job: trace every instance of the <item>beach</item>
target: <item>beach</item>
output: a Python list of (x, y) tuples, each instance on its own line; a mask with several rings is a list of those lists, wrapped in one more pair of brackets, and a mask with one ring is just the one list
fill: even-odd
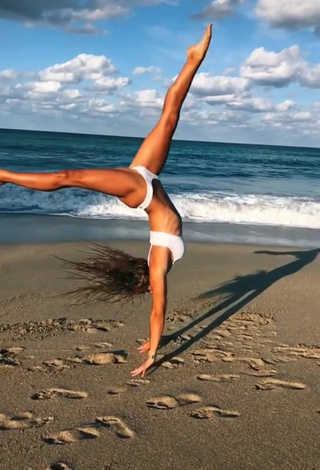
[(320, 470), (320, 191), (320, 124), (319, 1), (278, 0), (185, 2), (174, 0), (86, 0), (0, 2), (2, 53), (0, 135), (0, 470)]
[[(318, 250), (313, 248), (294, 248), (243, 244), (189, 243), (186, 255), (169, 274), (169, 295), (163, 343), (154, 368), (142, 379), (131, 380), (130, 372), (143, 361), (135, 349), (148, 335), (149, 296), (132, 304), (106, 304), (72, 305), (73, 299), (60, 294), (76, 287), (77, 281), (67, 279), (61, 263), (55, 256), (71, 259), (82, 259), (88, 247), (87, 243), (0, 244), (1, 283), (0, 288), (0, 375), (0, 430), (1, 470), (89, 470), (199, 469), (204, 470), (317, 470), (320, 458), (319, 433), (320, 406), (319, 397), (320, 334), (319, 317), (320, 296), (319, 285), (320, 275)], [(147, 243), (136, 241), (109, 242), (137, 256), (144, 256), (148, 249)]]

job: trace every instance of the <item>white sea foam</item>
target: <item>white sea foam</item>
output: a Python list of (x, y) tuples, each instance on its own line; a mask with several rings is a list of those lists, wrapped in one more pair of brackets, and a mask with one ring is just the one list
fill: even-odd
[[(239, 224), (266, 225), (294, 227), (320, 228), (320, 200), (308, 198), (288, 197), (281, 197), (266, 195), (242, 195), (212, 192), (203, 193), (201, 194), (187, 193), (170, 196), (185, 221), (202, 222), (219, 222)], [(146, 219), (145, 213), (141, 210), (132, 210), (116, 199), (99, 194), (70, 189), (57, 192), (40, 193), (29, 191), (22, 188), (8, 186), (2, 189), (0, 195), (0, 211), (8, 213), (22, 213), (67, 215), (75, 217), (90, 218), (125, 219)]]

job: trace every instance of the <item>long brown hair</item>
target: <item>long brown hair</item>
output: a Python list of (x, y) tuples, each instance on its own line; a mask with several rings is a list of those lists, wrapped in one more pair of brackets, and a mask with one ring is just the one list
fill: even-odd
[(134, 257), (120, 250), (111, 247), (107, 245), (95, 244), (91, 244), (91, 251), (83, 261), (71, 261), (59, 258), (64, 262), (66, 268), (70, 275), (69, 278), (87, 281), (87, 284), (66, 293), (74, 295), (80, 302), (100, 301), (109, 302), (128, 301), (146, 293), (149, 287), (149, 267), (146, 259)]

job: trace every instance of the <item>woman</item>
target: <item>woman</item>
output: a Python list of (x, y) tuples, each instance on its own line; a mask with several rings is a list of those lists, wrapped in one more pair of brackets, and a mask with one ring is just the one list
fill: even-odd
[(178, 123), (180, 111), (195, 75), (205, 57), (211, 41), (212, 26), (209, 24), (201, 41), (197, 45), (189, 47), (185, 64), (176, 80), (167, 92), (161, 117), (152, 132), (147, 136), (133, 160), (129, 168), (68, 170), (47, 174), (25, 174), (0, 170), (0, 184), (10, 183), (40, 191), (52, 191), (68, 187), (77, 187), (101, 192), (119, 198), (123, 203), (132, 208), (143, 208), (148, 216), (150, 228), (150, 248), (148, 260), (134, 258), (120, 251), (101, 247), (96, 251), (95, 256), (85, 262), (73, 263), (82, 275), (88, 279), (95, 281), (91, 286), (83, 289), (86, 294), (98, 294), (106, 300), (119, 297), (129, 297), (150, 291), (153, 296), (152, 309), (150, 317), (150, 340), (138, 348), (140, 353), (148, 353), (147, 360), (138, 368), (131, 372), (131, 376), (144, 375), (146, 371), (155, 361), (156, 353), (164, 326), (167, 292), (167, 284), (166, 277), (173, 264), (183, 256), (185, 249), (182, 233), (182, 224), (180, 216), (157, 177), (165, 165), (172, 138)]

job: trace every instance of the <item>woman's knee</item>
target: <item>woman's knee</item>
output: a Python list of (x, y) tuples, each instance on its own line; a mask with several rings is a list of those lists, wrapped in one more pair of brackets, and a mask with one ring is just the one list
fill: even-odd
[(72, 170), (63, 170), (56, 173), (55, 172), (56, 186), (61, 188), (62, 187), (73, 186), (75, 182), (75, 172)]

